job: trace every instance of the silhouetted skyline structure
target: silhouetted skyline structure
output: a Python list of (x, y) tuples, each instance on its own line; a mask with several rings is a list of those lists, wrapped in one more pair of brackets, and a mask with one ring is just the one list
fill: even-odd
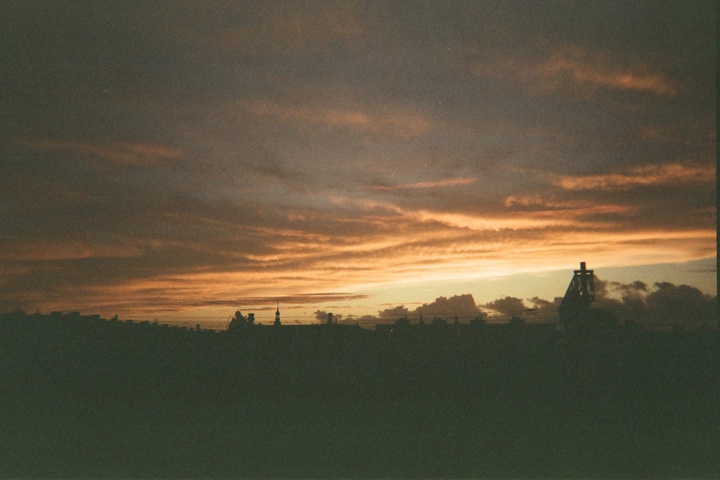
[(559, 309), (559, 321), (567, 328), (578, 322), (579, 318), (586, 315), (591, 303), (595, 300), (594, 285), (594, 274), (593, 270), (586, 270), (586, 262), (580, 262), (580, 270), (575, 270), (573, 277), (561, 302)]
[(715, 477), (720, 469), (717, 398), (720, 393), (720, 344), (717, 331), (653, 332), (627, 328), (577, 335), (521, 322), (493, 325), (431, 322), (422, 327), (402, 320), (374, 331), (341, 324), (271, 327), (250, 324), (220, 332), (62, 313), (47, 314), (0, 313), (1, 381), (0, 400), (5, 412), (0, 421), (1, 477), (264, 478), (464, 478)]

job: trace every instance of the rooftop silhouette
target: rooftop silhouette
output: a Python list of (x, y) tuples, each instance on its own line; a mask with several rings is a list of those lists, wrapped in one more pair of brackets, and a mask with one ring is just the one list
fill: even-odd
[(500, 325), (431, 320), (419, 325), (403, 319), (374, 331), (337, 323), (296, 326), (254, 325), (238, 311), (235, 315), (244, 325), (223, 332), (55, 312), (49, 315), (16, 313), (0, 314), (0, 339), (4, 364), (0, 402), (3, 406), (1, 476), (17, 478), (69, 477), (196, 478), (225, 477), (284, 478), (311, 477), (335, 478), (630, 477), (711, 477), (719, 471), (716, 401), (720, 392), (720, 344), (717, 331), (646, 331), (624, 327), (581, 335), (515, 321)]

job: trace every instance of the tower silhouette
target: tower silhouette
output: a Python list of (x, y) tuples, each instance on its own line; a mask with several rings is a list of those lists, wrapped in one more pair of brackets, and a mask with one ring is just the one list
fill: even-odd
[(559, 309), (560, 322), (567, 328), (571, 328), (577, 323), (582, 321), (587, 313), (591, 303), (595, 300), (594, 283), (594, 274), (593, 270), (586, 270), (586, 262), (580, 262), (580, 270), (574, 270), (573, 277), (561, 302)]
[(274, 326), (281, 326), (280, 315), (279, 307), (279, 303), (278, 302), (277, 307), (275, 314)]

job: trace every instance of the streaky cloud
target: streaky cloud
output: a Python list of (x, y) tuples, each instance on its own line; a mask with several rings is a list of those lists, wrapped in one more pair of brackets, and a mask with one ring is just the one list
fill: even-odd
[(423, 135), (429, 132), (432, 127), (430, 120), (423, 115), (413, 112), (399, 110), (383, 111), (377, 111), (363, 107), (339, 108), (327, 108), (297, 104), (287, 104), (274, 101), (250, 100), (239, 104), (256, 116), (273, 118), (286, 122), (296, 122), (302, 124), (317, 125), (332, 129), (343, 128), (363, 132), (404, 137), (414, 137)]
[(74, 141), (70, 140), (28, 139), (23, 139), (18, 142), (24, 146), (40, 151), (61, 152), (100, 159), (108, 164), (113, 165), (125, 166), (129, 165), (151, 167), (165, 164), (170, 161), (185, 158), (184, 152), (175, 148), (159, 145), (139, 143), (123, 142), (110, 143), (106, 144)]
[(689, 183), (695, 183), (708, 184), (715, 181), (716, 168), (713, 164), (691, 163), (674, 163), (661, 165), (648, 165), (635, 168), (626, 173), (617, 173), (602, 175), (587, 175), (583, 176), (557, 175), (551, 179), (554, 184), (566, 190), (621, 190), (644, 186), (673, 185)]
[(610, 53), (602, 51), (591, 51), (584, 47), (568, 45), (546, 47), (546, 52), (537, 59), (530, 60), (512, 57), (500, 58), (488, 64), (476, 64), (472, 71), (479, 76), (487, 76), (524, 85), (532, 92), (544, 94), (561, 92), (569, 88), (578, 90), (591, 97), (600, 87), (608, 90), (631, 91), (651, 94), (662, 97), (676, 97), (681, 89), (677, 82), (670, 79), (662, 72), (639, 60), (629, 61), (615, 57)]
[(374, 187), (373, 188), (380, 190), (407, 189), (424, 189), (439, 188), (453, 186), (469, 185), (477, 182), (477, 178), (473, 177), (460, 177), (456, 178), (449, 178), (433, 181), (420, 182), (400, 184)]

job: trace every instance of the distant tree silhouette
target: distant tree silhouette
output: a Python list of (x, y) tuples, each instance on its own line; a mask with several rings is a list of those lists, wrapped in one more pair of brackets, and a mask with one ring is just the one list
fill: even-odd
[(507, 296), (501, 299), (497, 299), (484, 305), (485, 307), (507, 315), (520, 315), (526, 308), (522, 299), (514, 297)]
[(405, 317), (409, 314), (409, 310), (403, 306), (398, 306), (393, 308), (389, 308), (378, 312), (379, 317), (382, 322), (393, 322), (400, 318)]
[(681, 324), (687, 327), (711, 326), (718, 323), (717, 306), (717, 296), (713, 296), (702, 293), (699, 289), (686, 285), (677, 285), (667, 282), (657, 282), (651, 286), (639, 281), (628, 283), (613, 282), (596, 279), (596, 307), (607, 310), (615, 314), (619, 320), (624, 321), (630, 320), (642, 325), (657, 325), (670, 326), (674, 324)]
[(238, 309), (235, 314), (230, 323), (228, 329), (231, 330), (236, 330), (245, 327), (247, 324), (247, 320)]
[[(343, 318), (343, 315), (339, 315), (329, 312), (322, 310), (318, 310), (314, 312), (314, 314), (316, 319), (319, 324), (328, 324), (332, 323), (336, 324), (341, 322)], [(347, 318), (352, 321), (353, 317), (351, 316)]]
[(451, 298), (441, 297), (436, 298), (434, 302), (424, 304), (418, 307), (412, 312), (414, 315), (437, 316), (445, 316), (451, 313), (456, 314), (461, 317), (468, 318), (483, 314), (475, 302), (473, 296), (469, 294), (463, 294), (450, 297)]

